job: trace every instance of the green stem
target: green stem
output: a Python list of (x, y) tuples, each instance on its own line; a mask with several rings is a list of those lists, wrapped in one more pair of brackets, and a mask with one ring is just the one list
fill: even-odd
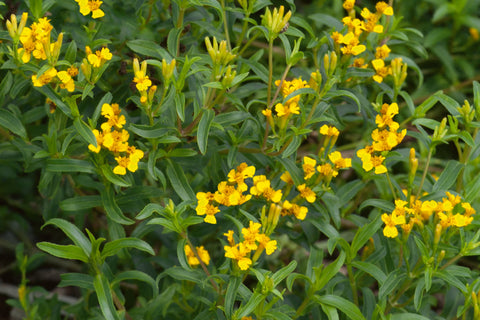
[(387, 170), (386, 174), (387, 180), (390, 188), (392, 192), (392, 195), (394, 199), (397, 199), (396, 192), (389, 174)]
[(353, 299), (354, 304), (357, 306), (359, 305), (358, 297), (357, 288), (353, 273), (353, 269), (351, 265), (352, 264), (347, 264), (347, 268), (349, 280), (351, 287), (352, 291)]
[[(269, 74), (269, 76), (267, 86), (267, 105), (270, 106), (271, 104), (271, 91), (273, 75), (273, 39), (270, 39), (269, 41), (268, 54)], [(281, 86), (280, 84), (279, 88)]]
[(260, 32), (257, 32), (252, 38), (248, 40), (240, 51), (239, 50), (238, 56), (242, 56), (242, 55), (247, 48), (251, 45), (260, 34)]
[(228, 50), (231, 51), (231, 45), (228, 28), (226, 13), (225, 8), (225, 4), (224, 0), (220, 0), (220, 2), (222, 9), (222, 17), (225, 33), (225, 34), (227, 45)]
[(427, 160), (420, 184), (415, 199), (417, 199), (419, 198), (423, 187), (424, 181), (425, 181), (429, 166), (433, 151), (432, 147), (431, 149), (430, 147), (428, 155)]
[(248, 11), (245, 15), (243, 24), (241, 33), (240, 35), (237, 39), (236, 43), (236, 47), (240, 47), (240, 46), (242, 42), (248, 27), (248, 21), (249, 15)]

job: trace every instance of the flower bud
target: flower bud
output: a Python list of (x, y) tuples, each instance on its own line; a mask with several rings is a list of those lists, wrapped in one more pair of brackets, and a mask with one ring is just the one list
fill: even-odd
[(439, 223), (438, 223), (435, 228), (434, 239), (434, 244), (435, 246), (439, 243), (441, 236), (443, 228), (441, 224)]

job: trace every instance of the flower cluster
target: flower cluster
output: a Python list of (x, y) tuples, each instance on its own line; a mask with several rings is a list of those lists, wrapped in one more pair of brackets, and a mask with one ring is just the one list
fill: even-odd
[[(277, 240), (272, 240), (265, 234), (260, 232), (261, 224), (251, 221), (250, 220), (248, 228), (242, 228), (241, 232), (243, 237), (243, 241), (235, 244), (234, 231), (230, 230), (223, 235), (227, 237), (228, 245), (224, 246), (225, 253), (225, 257), (236, 260), (238, 267), (242, 270), (247, 270), (260, 254), (265, 249), (267, 255), (271, 255), (277, 248)], [(255, 250), (254, 256), (251, 258), (251, 252)]]
[(80, 9), (80, 13), (85, 16), (91, 13), (92, 13), (92, 18), (96, 19), (97, 18), (103, 17), (105, 15), (104, 13), (100, 8), (100, 7), (103, 2), (104, 1), (96, 0), (75, 0), (79, 5)]
[(268, 31), (268, 36), (270, 41), (274, 40), (280, 33), (284, 32), (285, 27), (288, 27), (288, 22), (292, 14), (291, 10), (285, 13), (285, 7), (281, 5), (279, 9), (275, 8), (273, 9), (273, 13), (267, 6), (265, 13), (262, 18), (262, 25), (266, 27)]
[(386, 103), (382, 105), (380, 112), (376, 117), (376, 123), (378, 127), (372, 132), (371, 136), (373, 140), (372, 144), (367, 146), (364, 148), (357, 151), (357, 156), (361, 159), (364, 170), (369, 171), (375, 168), (375, 174), (381, 174), (387, 172), (387, 169), (384, 163), (386, 153), (394, 148), (402, 141), (406, 134), (406, 128), (399, 132), (398, 133), (399, 124), (393, 120), (393, 117), (398, 114), (398, 107), (397, 103), (387, 104)]
[(429, 200), (424, 201), (411, 199), (410, 203), (403, 200), (395, 200), (395, 208), (391, 214), (384, 213), (381, 218), (385, 225), (383, 232), (384, 236), (394, 238), (398, 236), (398, 231), (397, 226), (400, 226), (403, 231), (404, 235), (408, 236), (414, 226), (416, 225), (423, 229), (425, 223), (431, 220), (437, 226), (438, 232), (441, 232), (449, 227), (464, 227), (470, 224), (473, 220), (472, 214), (475, 214), (475, 211), (468, 202), (463, 202), (459, 196), (446, 191), (446, 196), (441, 201)]
[(243, 193), (249, 189), (245, 182), (245, 179), (253, 177), (256, 170), (254, 166), (249, 166), (245, 163), (241, 163), (236, 169), (233, 169), (229, 172), (227, 181), (223, 181), (218, 184), (217, 189), (214, 193), (208, 192), (198, 192), (196, 195), (198, 202), (196, 209), (197, 215), (205, 215), (204, 221), (212, 224), (216, 224), (215, 214), (220, 212), (218, 205), (230, 206), (234, 206), (242, 204), (251, 199), (251, 195), (246, 195)]
[[(342, 19), (343, 24), (347, 27), (348, 31), (345, 35), (336, 31), (332, 33), (332, 39), (334, 40), (337, 51), (341, 51), (344, 55), (355, 56), (352, 66), (362, 68), (367, 68), (369, 64), (365, 62), (367, 58), (370, 62), (371, 66), (374, 70), (373, 80), (379, 83), (383, 82), (383, 79), (392, 73), (392, 66), (388, 66), (385, 61), (391, 51), (389, 47), (383, 43), (375, 48), (375, 53), (370, 53), (366, 52), (367, 48), (360, 40), (364, 33), (383, 33), (384, 29), (383, 25), (379, 24), (380, 19), (383, 15), (388, 16), (393, 16), (393, 8), (383, 1), (377, 2), (375, 9), (375, 13), (370, 12), (369, 8), (363, 8), (361, 12), (362, 20), (355, 17), (355, 12), (354, 7), (355, 1), (351, 0), (345, 0), (343, 6), (349, 15)], [(359, 55), (365, 52), (361, 58)], [(395, 62), (398, 64), (402, 60)]]
[(96, 129), (92, 130), (97, 140), (97, 147), (91, 144), (87, 147), (93, 152), (98, 153), (101, 151), (102, 147), (114, 153), (117, 164), (113, 171), (116, 174), (125, 176), (127, 168), (130, 172), (135, 172), (138, 168), (138, 161), (144, 157), (143, 151), (138, 149), (134, 146), (128, 145), (129, 134), (123, 127), (126, 123), (125, 116), (120, 114), (121, 112), (118, 104), (109, 104), (105, 103), (102, 107), (101, 114), (108, 120), (101, 124), (102, 133)]
[(157, 86), (152, 86), (152, 83), (147, 74), (147, 61), (143, 61), (140, 66), (138, 59), (134, 58), (133, 63), (134, 77), (133, 81), (136, 85), (137, 90), (139, 91), (141, 96), (140, 101), (143, 105), (148, 101), (151, 103), (153, 99), (153, 96), (157, 89)]
[(21, 57), (23, 63), (28, 63), (33, 55), (33, 57), (39, 60), (47, 60), (47, 53), (50, 53), (51, 48), (50, 37), (50, 33), (53, 28), (48, 19), (45, 17), (38, 20), (38, 22), (31, 23), (30, 27), (24, 27), (20, 35), (20, 41), (23, 47), (18, 49), (18, 53)]
[[(277, 103), (275, 106), (275, 121), (272, 115), (272, 109), (266, 109), (262, 111), (263, 115), (267, 117), (270, 125), (274, 130), (275, 127), (275, 122), (277, 122), (278, 126), (281, 130), (285, 128), (288, 121), (292, 115), (296, 114), (300, 114), (300, 106), (299, 106), (301, 95), (299, 94), (292, 97), (284, 103)], [(285, 98), (294, 92), (300, 89), (310, 87), (308, 83), (299, 77), (294, 79), (290, 81), (285, 80), (282, 82), (278, 80), (274, 82), (277, 87), (281, 85), (280, 91), (283, 98)], [(312, 73), (313, 78), (317, 73)]]
[[(187, 260), (190, 266), (195, 266), (200, 265), (200, 262), (190, 246), (189, 245), (185, 245), (184, 247), (184, 251), (187, 258)], [(203, 246), (199, 246), (201, 247), (195, 247), (195, 251), (196, 250), (198, 255), (201, 260), (205, 265), (209, 265), (210, 261), (210, 256), (207, 250), (205, 250)]]
[(86, 58), (84, 58), (80, 67), (87, 81), (93, 84), (97, 81), (103, 71), (102, 69), (106, 62), (112, 60), (112, 54), (108, 48), (104, 47), (99, 50), (96, 50), (94, 54), (89, 46), (85, 47)]
[(47, 70), (41, 75), (35, 74), (31, 76), (32, 83), (36, 87), (41, 87), (56, 80), (59, 84), (60, 88), (65, 89), (69, 92), (73, 92), (75, 89), (75, 84), (73, 78), (78, 75), (78, 70), (75, 66), (71, 66), (65, 71), (58, 71), (53, 67)]
[[(319, 174), (316, 180), (316, 183), (323, 182), (324, 186), (328, 187), (330, 180), (338, 175), (340, 169), (346, 169), (351, 167), (351, 158), (343, 158), (342, 154), (338, 151), (332, 151), (333, 148), (339, 136), (339, 131), (337, 128), (325, 124), (321, 126), (319, 132), (323, 137), (323, 141), (322, 146), (319, 152), (319, 156), (321, 159), (321, 163), (316, 168)], [(316, 164), (315, 160), (304, 157), (304, 172), (308, 172), (306, 170), (307, 163), (311, 168), (311, 177), (315, 172), (314, 168)], [(310, 178), (310, 175), (305, 175), (305, 179)]]

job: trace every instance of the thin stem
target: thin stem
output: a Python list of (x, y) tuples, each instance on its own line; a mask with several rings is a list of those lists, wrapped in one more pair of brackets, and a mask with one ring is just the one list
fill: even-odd
[(206, 274), (209, 279), (210, 282), (217, 293), (220, 294), (219, 289), (219, 288), (216, 283), (215, 283), (211, 277), (211, 275), (208, 270), (205, 264), (201, 258), (200, 257), (196, 249), (191, 242), (188, 237), (189, 236), (184, 233), (180, 235), (186, 239), (188, 245), (192, 251), (199, 262), (202, 268)]
[(248, 40), (240, 51), (239, 50), (238, 56), (242, 56), (243, 52), (251, 45), (260, 34), (260, 32), (257, 32), (252, 38)]
[(359, 305), (357, 289), (356, 283), (354, 278), (353, 271), (351, 264), (347, 264), (347, 268), (349, 280), (351, 287), (352, 291), (353, 299), (354, 304), (358, 306)]
[(231, 51), (231, 46), (229, 34), (227, 20), (225, 8), (225, 4), (224, 0), (220, 0), (220, 2), (222, 9), (222, 17), (225, 33), (225, 34), (227, 45), (228, 50)]
[(267, 105), (270, 106), (271, 102), (271, 90), (273, 75), (273, 39), (270, 39), (269, 42), (268, 54), (269, 72), (269, 76), (267, 86)]
[(420, 196), (427, 173), (431, 158), (433, 149), (431, 148), (430, 147), (428, 155), (427, 160), (420, 184), (415, 199), (418, 199)]
[(392, 181), (388, 172), (387, 170), (386, 174), (387, 180), (390, 188), (392, 192), (393, 198), (395, 199), (397, 198), (396, 193), (396, 191), (393, 185)]
[(239, 37), (237, 38), (236, 47), (240, 47), (240, 46), (242, 42), (248, 27), (248, 22), (249, 14), (248, 11), (245, 15), (244, 19), (241, 33)]

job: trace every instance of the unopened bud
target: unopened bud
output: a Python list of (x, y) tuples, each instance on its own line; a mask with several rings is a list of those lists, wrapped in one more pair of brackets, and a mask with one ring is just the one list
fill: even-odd
[(434, 239), (434, 245), (437, 245), (439, 243), (441, 236), (443, 228), (441, 224), (438, 223), (435, 228)]
[(414, 177), (415, 177), (416, 172), (418, 167), (418, 160), (415, 155), (415, 149), (411, 147), (409, 157), (410, 171), (410, 175)]
[(446, 126), (447, 120), (448, 119), (444, 117), (441, 122), (440, 125), (435, 128), (434, 131), (432, 138), (433, 141), (438, 141), (440, 140), (446, 135), (447, 131)]
[(438, 256), (437, 259), (437, 264), (440, 264), (443, 259), (444, 259), (445, 255), (445, 250), (441, 250), (441, 251)]

